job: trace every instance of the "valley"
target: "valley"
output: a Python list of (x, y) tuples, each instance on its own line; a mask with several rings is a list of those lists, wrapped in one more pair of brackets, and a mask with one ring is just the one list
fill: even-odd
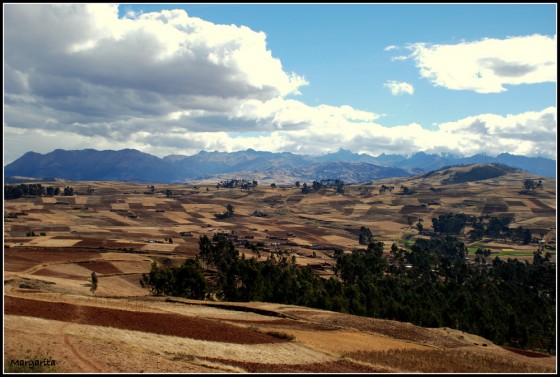
[[(16, 358), (27, 348), (59, 360), (62, 370), (72, 372), (368, 372), (420, 372), (439, 371), (419, 364), (424, 354), (443, 359), (441, 372), (554, 372), (555, 356), (531, 357), (502, 348), (481, 337), (450, 328), (425, 328), (402, 322), (363, 317), (298, 306), (258, 302), (238, 303), (152, 296), (138, 282), (154, 262), (162, 268), (177, 267), (198, 255), (200, 236), (226, 235), (245, 258), (265, 261), (273, 256), (289, 256), (297, 266), (308, 266), (325, 279), (335, 276), (335, 249), (347, 253), (367, 247), (359, 243), (360, 227), (367, 227), (376, 241), (384, 242), (384, 256), (391, 262), (391, 245), (407, 248), (418, 239), (429, 239), (433, 230), (432, 219), (445, 214), (514, 216), (510, 227), (529, 228), (536, 241), (526, 244), (485, 237), (472, 243), (465, 237), (468, 264), (475, 265), (475, 249), (489, 249), (490, 255), (482, 267), (490, 268), (493, 257), (531, 262), (538, 247), (550, 253), (552, 263), (556, 263), (556, 204), (555, 179), (542, 178), (543, 189), (532, 195), (520, 194), (524, 180), (535, 177), (518, 171), (490, 179), (443, 185), (450, 175), (470, 168), (460, 167), (425, 176), (385, 179), (366, 184), (345, 185), (343, 194), (330, 187), (304, 194), (300, 186), (259, 184), (248, 189), (216, 187), (216, 183), (147, 185), (140, 183), (85, 181), (44, 182), (44, 186), (72, 187), (76, 195), (22, 198), (4, 201), (4, 257), (5, 355)], [(408, 366), (381, 362), (379, 354), (409, 353)], [(92, 294), (90, 278), (93, 271), (98, 275), (98, 289)], [(456, 361), (482, 358), (488, 362), (476, 366)], [(229, 205), (233, 210), (231, 217), (216, 216), (226, 212)], [(412, 194), (403, 195), (403, 187), (409, 188)]]

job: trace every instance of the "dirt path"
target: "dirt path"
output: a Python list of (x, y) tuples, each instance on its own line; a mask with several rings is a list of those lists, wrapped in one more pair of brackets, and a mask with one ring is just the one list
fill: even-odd
[(63, 337), (64, 343), (68, 348), (73, 356), (79, 361), (79, 367), (85, 371), (83, 372), (89, 373), (93, 372), (94, 373), (101, 373), (104, 371), (97, 367), (93, 361), (83, 354), (70, 342), (70, 338), (66, 332), (66, 329), (73, 323), (67, 322), (61, 327), (60, 331)]

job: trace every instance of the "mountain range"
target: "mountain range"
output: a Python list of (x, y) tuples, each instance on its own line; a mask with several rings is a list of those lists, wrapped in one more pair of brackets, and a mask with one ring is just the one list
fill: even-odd
[(62, 179), (78, 181), (132, 181), (162, 183), (210, 182), (225, 179), (237, 178), (256, 179), (264, 183), (273, 182), (280, 184), (334, 178), (341, 179), (347, 183), (366, 182), (379, 179), (395, 177), (405, 177), (424, 173), (447, 166), (490, 163), (498, 163), (521, 169), (531, 174), (552, 178), (556, 178), (556, 161), (540, 157), (527, 157), (503, 153), (495, 157), (476, 155), (469, 157), (429, 154), (419, 152), (409, 156), (382, 154), (376, 157), (366, 154), (357, 154), (344, 149), (320, 156), (300, 155), (287, 152), (278, 153), (258, 151), (252, 149), (236, 152), (212, 152), (202, 151), (193, 156), (171, 155), (161, 158), (132, 149), (98, 151), (93, 149), (75, 150), (66, 150), (58, 149), (46, 154), (28, 152), (18, 159), (4, 167), (4, 177), (22, 177), (35, 178), (54, 177)]

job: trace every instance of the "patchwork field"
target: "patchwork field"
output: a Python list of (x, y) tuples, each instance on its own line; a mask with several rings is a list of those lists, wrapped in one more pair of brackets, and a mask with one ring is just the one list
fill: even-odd
[[(245, 372), (312, 373), (438, 372), (555, 373), (556, 358), (539, 354), (521, 354), (492, 344), (489, 340), (448, 328), (430, 329), (402, 323), (279, 304), (210, 302), (151, 296), (138, 282), (154, 260), (161, 266), (175, 266), (197, 255), (199, 236), (225, 232), (238, 241), (237, 248), (247, 256), (265, 260), (272, 252), (293, 255), (298, 264), (313, 266), (321, 276), (332, 276), (333, 250), (364, 249), (357, 240), (361, 226), (370, 228), (376, 240), (383, 241), (388, 258), (392, 242), (403, 248), (422, 236), (415, 225), (422, 220), (426, 232), (433, 231), (431, 219), (445, 213), (464, 213), (470, 215), (515, 215), (512, 227), (523, 226), (544, 243), (556, 262), (556, 181), (543, 178), (544, 189), (533, 195), (519, 194), (526, 174), (516, 173), (494, 179), (442, 186), (442, 177), (399, 179), (347, 186), (343, 195), (331, 188), (303, 196), (298, 187), (261, 187), (248, 191), (205, 185), (156, 185), (154, 193), (147, 193), (146, 184), (107, 182), (57, 182), (58, 186), (72, 186), (79, 194), (72, 197), (23, 198), (4, 201), (4, 363), (30, 356), (57, 360), (56, 372), (122, 372), (241, 373)], [(491, 250), (493, 256), (531, 261), (538, 244), (523, 245), (497, 240), (485, 239), (468, 245), (471, 255), (479, 247)], [(245, 241), (264, 244), (258, 255), (243, 246)], [(95, 294), (90, 293), (90, 276), (94, 271), (100, 280)], [(214, 215), (224, 213), (228, 205), (233, 206), (234, 216), (220, 219)], [(410, 196), (400, 194), (401, 184), (416, 192)], [(395, 186), (393, 191), (380, 192), (381, 184)], [(95, 190), (86, 196), (88, 186)]]

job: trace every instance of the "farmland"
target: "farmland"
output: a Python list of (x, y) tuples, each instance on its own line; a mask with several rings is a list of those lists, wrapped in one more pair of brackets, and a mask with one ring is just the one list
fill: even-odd
[[(469, 263), (474, 263), (474, 251), (479, 248), (490, 250), (490, 255), (532, 262), (535, 249), (546, 247), (556, 264), (556, 206), (555, 180), (543, 179), (544, 189), (533, 195), (519, 194), (525, 174), (517, 173), (481, 181), (442, 186), (443, 176), (386, 180), (346, 186), (343, 194), (330, 187), (304, 195), (295, 185), (272, 187), (267, 185), (248, 189), (218, 187), (210, 183), (159, 185), (151, 189), (145, 184), (114, 182), (56, 182), (56, 186), (73, 186), (76, 196), (28, 197), (4, 201), (5, 354), (18, 359), (27, 348), (59, 360), (63, 371), (86, 372), (333, 372), (403, 372), (426, 371), (417, 352), (443, 359), (443, 372), (473, 371), (456, 360), (462, 355), (464, 359), (486, 357), (477, 372), (554, 372), (555, 357), (527, 357), (498, 346), (485, 339), (450, 328), (424, 328), (405, 323), (271, 303), (233, 303), (152, 297), (139, 283), (142, 274), (148, 272), (153, 262), (164, 268), (176, 267), (199, 253), (199, 237), (226, 233), (244, 257), (264, 261), (274, 255), (289, 255), (300, 266), (309, 266), (324, 279), (334, 276), (334, 250), (350, 251), (366, 248), (358, 242), (360, 227), (369, 227), (375, 240), (384, 242), (384, 253), (390, 260), (392, 243), (407, 249), (416, 239), (429, 238), (433, 218), (448, 213), (515, 217), (510, 227), (527, 227), (538, 241), (525, 245), (507, 240), (485, 238), (467, 243)], [(409, 351), (408, 366), (383, 363), (380, 354), (395, 355)], [(95, 293), (90, 292), (90, 276), (94, 271), (100, 279)], [(415, 193), (403, 196), (400, 186), (410, 187)], [(229, 205), (233, 207), (233, 216), (220, 217)], [(392, 191), (379, 192), (382, 185), (395, 187)], [(245, 247), (247, 242), (259, 246), (257, 250)], [(422, 233), (417, 226), (420, 221), (423, 225)]]

